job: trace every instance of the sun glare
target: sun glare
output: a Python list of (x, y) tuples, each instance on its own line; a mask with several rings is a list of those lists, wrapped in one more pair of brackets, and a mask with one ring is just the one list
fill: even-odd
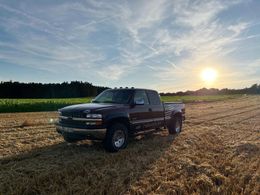
[(201, 73), (201, 77), (204, 82), (211, 83), (215, 81), (217, 77), (217, 71), (215, 69), (209, 68), (204, 69)]

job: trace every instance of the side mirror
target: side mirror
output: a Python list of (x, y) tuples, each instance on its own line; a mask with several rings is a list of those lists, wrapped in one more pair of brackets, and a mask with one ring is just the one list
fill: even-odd
[(94, 99), (90, 99), (92, 100), (89, 102), (93, 103)]
[(140, 99), (135, 100), (134, 104), (137, 105), (144, 105), (144, 99), (142, 98), (138, 98)]

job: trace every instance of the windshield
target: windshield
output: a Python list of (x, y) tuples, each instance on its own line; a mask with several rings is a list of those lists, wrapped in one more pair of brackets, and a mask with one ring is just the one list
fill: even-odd
[(132, 90), (125, 90), (119, 89), (121, 90), (107, 90), (103, 92), (95, 98), (92, 102), (95, 103), (109, 103), (124, 104), (128, 104), (130, 101), (132, 93)]

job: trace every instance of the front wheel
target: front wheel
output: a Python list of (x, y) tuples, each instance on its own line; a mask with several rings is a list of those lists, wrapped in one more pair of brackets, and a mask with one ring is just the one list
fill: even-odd
[(182, 118), (179, 116), (175, 116), (170, 120), (170, 124), (169, 122), (168, 128), (169, 134), (177, 134), (181, 132), (182, 128)]
[(123, 124), (119, 123), (116, 123), (108, 128), (105, 140), (104, 141), (104, 147), (107, 151), (112, 152), (116, 152), (120, 150), (121, 149), (126, 148), (128, 141), (128, 131), (127, 127)]

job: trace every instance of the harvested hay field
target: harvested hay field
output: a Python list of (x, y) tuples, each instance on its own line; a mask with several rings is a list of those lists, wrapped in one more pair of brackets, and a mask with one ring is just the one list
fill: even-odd
[(56, 112), (21, 113), (11, 114), (0, 114), (0, 130), (1, 134), (0, 141), (0, 194), (210, 194), (260, 194), (260, 96), (247, 96), (234, 99), (208, 103), (192, 103), (186, 105), (187, 119), (182, 133), (177, 136), (171, 136), (165, 131), (135, 138), (130, 143), (128, 148), (112, 155), (104, 151), (101, 143), (97, 142), (86, 141), (70, 145), (64, 142), (62, 138), (56, 133), (52, 120), (58, 116)]

